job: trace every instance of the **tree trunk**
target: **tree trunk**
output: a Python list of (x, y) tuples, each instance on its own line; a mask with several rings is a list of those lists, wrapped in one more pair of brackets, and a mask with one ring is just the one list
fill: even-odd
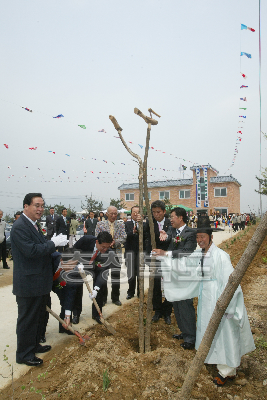
[[(151, 259), (149, 281), (149, 285), (147, 301), (146, 329), (145, 336), (145, 352), (151, 351), (150, 341), (151, 335), (152, 314), (153, 310), (153, 303), (152, 305), (154, 283), (155, 267), (155, 257), (152, 257)], [(147, 178), (147, 162), (149, 146), (151, 126), (149, 122), (147, 132), (146, 144), (144, 160), (144, 173), (143, 178), (144, 186), (145, 202), (148, 215), (152, 248), (152, 249), (156, 248), (156, 243), (155, 239), (154, 226), (151, 210), (149, 203), (148, 195)]]
[[(144, 272), (143, 274), (144, 269), (143, 248), (143, 223), (141, 223), (139, 227), (139, 291), (140, 289), (139, 298), (139, 349), (140, 353), (144, 353), (145, 347), (144, 317)], [(144, 173), (143, 169), (143, 164), (140, 156), (133, 152), (127, 145), (121, 133), (122, 129), (115, 118), (115, 117), (110, 115), (109, 118), (113, 124), (118, 133), (123, 144), (126, 149), (133, 157), (137, 159), (139, 166), (139, 189), (140, 191), (139, 204), (140, 213), (143, 217), (143, 177)]]
[(142, 220), (138, 227), (139, 233), (139, 352), (143, 354), (145, 350), (145, 341), (144, 318), (144, 269), (145, 267), (143, 254), (143, 166), (142, 161), (139, 165), (139, 189), (140, 193), (139, 200), (139, 210), (141, 217), (142, 215)]
[(192, 389), (201, 369), (210, 349), (212, 342), (225, 311), (231, 300), (247, 269), (255, 256), (263, 241), (267, 233), (267, 212), (265, 214), (256, 230), (247, 247), (235, 268), (234, 272), (230, 276), (227, 284), (223, 292), (218, 300), (198, 350), (187, 374), (180, 394), (177, 398), (184, 400), (189, 400)]

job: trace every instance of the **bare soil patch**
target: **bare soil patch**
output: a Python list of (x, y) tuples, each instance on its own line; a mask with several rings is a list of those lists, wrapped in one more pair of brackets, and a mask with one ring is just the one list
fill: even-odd
[[(117, 333), (114, 337), (100, 325), (90, 328), (92, 338), (83, 346), (79, 346), (77, 337), (69, 337), (66, 343), (54, 347), (44, 358), (44, 364), (40, 367), (30, 369), (28, 373), (22, 376), (11, 385), (5, 388), (0, 395), (1, 399), (40, 399), (52, 399), (77, 400), (90, 398), (100, 400), (112, 400), (175, 399), (183, 383), (186, 374), (195, 355), (195, 351), (185, 351), (180, 346), (180, 342), (172, 338), (173, 333), (179, 332), (175, 319), (172, 313), (172, 325), (168, 326), (162, 319), (152, 326), (152, 352), (144, 354), (138, 354), (138, 301), (136, 300), (129, 304), (126, 304), (107, 320), (115, 327)], [(263, 259), (267, 256), (267, 240), (266, 238), (243, 280), (242, 284), (248, 313), (257, 349), (252, 353), (243, 357), (241, 365), (238, 370), (238, 378), (219, 389), (211, 382), (216, 373), (215, 366), (204, 365), (192, 393), (192, 399), (233, 399), (237, 400), (262, 399), (267, 399), (267, 296), (266, 292), (267, 276), (266, 272), (267, 266)], [(235, 267), (256, 227), (252, 226), (235, 236), (236, 240), (230, 239), (222, 243), (221, 248), (229, 253)], [(108, 388), (104, 392), (103, 385), (103, 374), (105, 370), (110, 380)], [(35, 393), (38, 389), (42, 393)]]

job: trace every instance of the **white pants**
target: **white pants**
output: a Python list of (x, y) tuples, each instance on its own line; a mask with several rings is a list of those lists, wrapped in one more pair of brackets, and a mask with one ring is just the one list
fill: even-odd
[(233, 368), (223, 364), (217, 364), (217, 368), (219, 372), (220, 375), (224, 378), (226, 378), (228, 376), (235, 376), (236, 374), (236, 368)]

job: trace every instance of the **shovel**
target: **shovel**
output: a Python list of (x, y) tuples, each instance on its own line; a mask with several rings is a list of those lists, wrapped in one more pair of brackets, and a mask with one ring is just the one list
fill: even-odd
[[(95, 306), (100, 317), (100, 320), (101, 322), (113, 335), (117, 333), (116, 332), (113, 326), (104, 319), (100, 309), (95, 299), (96, 298), (91, 299), (93, 300)], [(92, 293), (92, 292), (89, 284), (87, 280), (87, 276), (86, 276), (85, 272), (79, 271), (82, 278), (87, 287), (88, 290), (91, 295)]]
[[(85, 344), (85, 341), (90, 339), (91, 338), (87, 335), (82, 336), (79, 332), (73, 329), (72, 326), (69, 325), (67, 328), (69, 330), (78, 337), (79, 341), (80, 344), (83, 345)], [(65, 325), (64, 319), (63, 321), (55, 312), (54, 312), (47, 306), (46, 305), (46, 310), (56, 318), (60, 323)]]

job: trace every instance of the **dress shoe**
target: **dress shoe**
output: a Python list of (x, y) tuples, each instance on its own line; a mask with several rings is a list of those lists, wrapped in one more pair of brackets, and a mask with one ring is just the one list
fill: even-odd
[(191, 350), (195, 348), (195, 344), (194, 343), (184, 342), (179, 345), (184, 348), (186, 350)]
[(184, 339), (183, 338), (183, 334), (182, 333), (180, 334), (174, 334), (172, 337), (178, 340)]
[(171, 317), (170, 316), (166, 316), (165, 318), (164, 316), (165, 323), (169, 325), (171, 325)]
[(112, 301), (112, 303), (118, 306), (121, 306), (122, 304), (120, 300), (116, 300), (118, 301)]
[(128, 300), (132, 298), (133, 297), (135, 297), (128, 294), (127, 295), (126, 299)]
[(59, 328), (59, 333), (65, 333), (69, 335), (73, 335), (73, 333), (71, 331), (64, 328), (63, 328), (62, 324)]
[(49, 345), (45, 345), (43, 346), (39, 344), (39, 345), (36, 351), (34, 352), (39, 353), (44, 353), (50, 351), (52, 347)]
[(2, 267), (5, 269), (9, 269), (11, 268), (7, 265)]
[(28, 360), (24, 360), (20, 362), (17, 363), (21, 364), (25, 364), (29, 366), (38, 366), (42, 364), (43, 362), (43, 360), (35, 356), (32, 359)]
[(41, 336), (39, 343), (45, 343), (46, 341), (46, 339), (44, 335), (42, 338)]
[(152, 318), (152, 322), (158, 322), (159, 320), (159, 319), (163, 316), (159, 314), (155, 314)]
[(79, 322), (79, 316), (73, 316), (72, 323), (74, 324), (78, 324)]
[(106, 300), (104, 303), (103, 301), (102, 307), (103, 307), (107, 304)]

